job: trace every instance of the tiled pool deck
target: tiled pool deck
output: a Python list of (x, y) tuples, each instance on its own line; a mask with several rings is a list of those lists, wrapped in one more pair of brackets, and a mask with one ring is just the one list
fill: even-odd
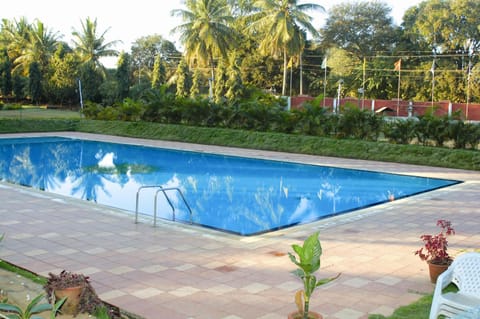
[[(293, 294), (301, 286), (299, 280), (290, 273), (294, 268), (286, 253), (291, 251), (291, 243), (298, 243), (318, 229), (323, 248), (321, 277), (342, 273), (339, 279), (315, 292), (311, 305), (312, 309), (322, 313), (326, 319), (350, 319), (365, 318), (374, 313), (389, 315), (399, 306), (409, 304), (435, 288), (429, 281), (427, 265), (412, 253), (421, 246), (420, 234), (437, 232), (436, 220), (442, 218), (451, 220), (458, 233), (449, 240), (451, 253), (456, 254), (463, 250), (480, 248), (480, 172), (476, 172), (407, 165), (206, 146), (74, 133), (51, 134), (100, 140), (114, 141), (287, 160), (397, 173), (461, 180), (466, 182), (454, 186), (369, 208), (350, 214), (259, 236), (241, 237), (170, 222), (159, 222), (155, 228), (146, 221), (135, 225), (133, 216), (95, 204), (49, 194), (0, 182), (0, 233), (6, 233), (7, 237), (0, 250), (0, 258), (44, 275), (65, 269), (90, 275), (94, 287), (101, 298), (128, 311), (149, 319), (165, 318), (232, 319), (285, 319), (294, 308)], [(0, 135), (5, 138), (17, 135)]]

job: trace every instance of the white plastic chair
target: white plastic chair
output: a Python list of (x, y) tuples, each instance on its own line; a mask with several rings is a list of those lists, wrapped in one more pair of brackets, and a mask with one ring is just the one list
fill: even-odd
[[(449, 318), (453, 318), (459, 315), (463, 318), (479, 319), (472, 310), (480, 306), (480, 253), (470, 252), (457, 256), (447, 270), (440, 275), (437, 280), (430, 312), (430, 319), (437, 319), (438, 315), (443, 315)], [(441, 293), (443, 289), (451, 283), (453, 283), (458, 287), (458, 292)]]

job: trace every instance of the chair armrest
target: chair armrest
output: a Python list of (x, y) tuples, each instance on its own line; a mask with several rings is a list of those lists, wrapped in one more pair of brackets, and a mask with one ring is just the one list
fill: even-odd
[(453, 269), (449, 267), (449, 268), (438, 276), (435, 288), (434, 295), (438, 294), (439, 295), (441, 294), (443, 289), (447, 287), (452, 281), (453, 277)]

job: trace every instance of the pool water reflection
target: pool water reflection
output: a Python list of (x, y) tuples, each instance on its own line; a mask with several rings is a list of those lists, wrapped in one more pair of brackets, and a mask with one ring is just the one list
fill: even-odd
[[(0, 139), (0, 179), (7, 182), (24, 185), (54, 193), (83, 199), (134, 212), (137, 192), (140, 187), (146, 185), (158, 185), (181, 190), (193, 212), (192, 217), (196, 224), (242, 235), (251, 235), (309, 222), (388, 201), (390, 197), (400, 198), (455, 184), (460, 181), (425, 178), (321, 166), (184, 151), (55, 137), (34, 138)], [(191, 218), (188, 210), (177, 192), (169, 192), (168, 197), (174, 205), (176, 220), (188, 222)], [(139, 210), (142, 214), (153, 215), (154, 189), (141, 192)], [(157, 213), (160, 218), (172, 219), (172, 209), (164, 197), (159, 195)]]

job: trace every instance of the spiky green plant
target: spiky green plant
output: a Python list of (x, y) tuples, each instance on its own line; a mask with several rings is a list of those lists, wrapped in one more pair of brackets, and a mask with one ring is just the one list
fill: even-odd
[(65, 302), (65, 298), (58, 301), (53, 305), (46, 303), (40, 303), (45, 294), (40, 294), (31, 301), (24, 310), (17, 306), (9, 303), (0, 303), (0, 318), (5, 319), (44, 319), (37, 314), (47, 311), (51, 311), (50, 315), (50, 319), (55, 319), (60, 307)]

